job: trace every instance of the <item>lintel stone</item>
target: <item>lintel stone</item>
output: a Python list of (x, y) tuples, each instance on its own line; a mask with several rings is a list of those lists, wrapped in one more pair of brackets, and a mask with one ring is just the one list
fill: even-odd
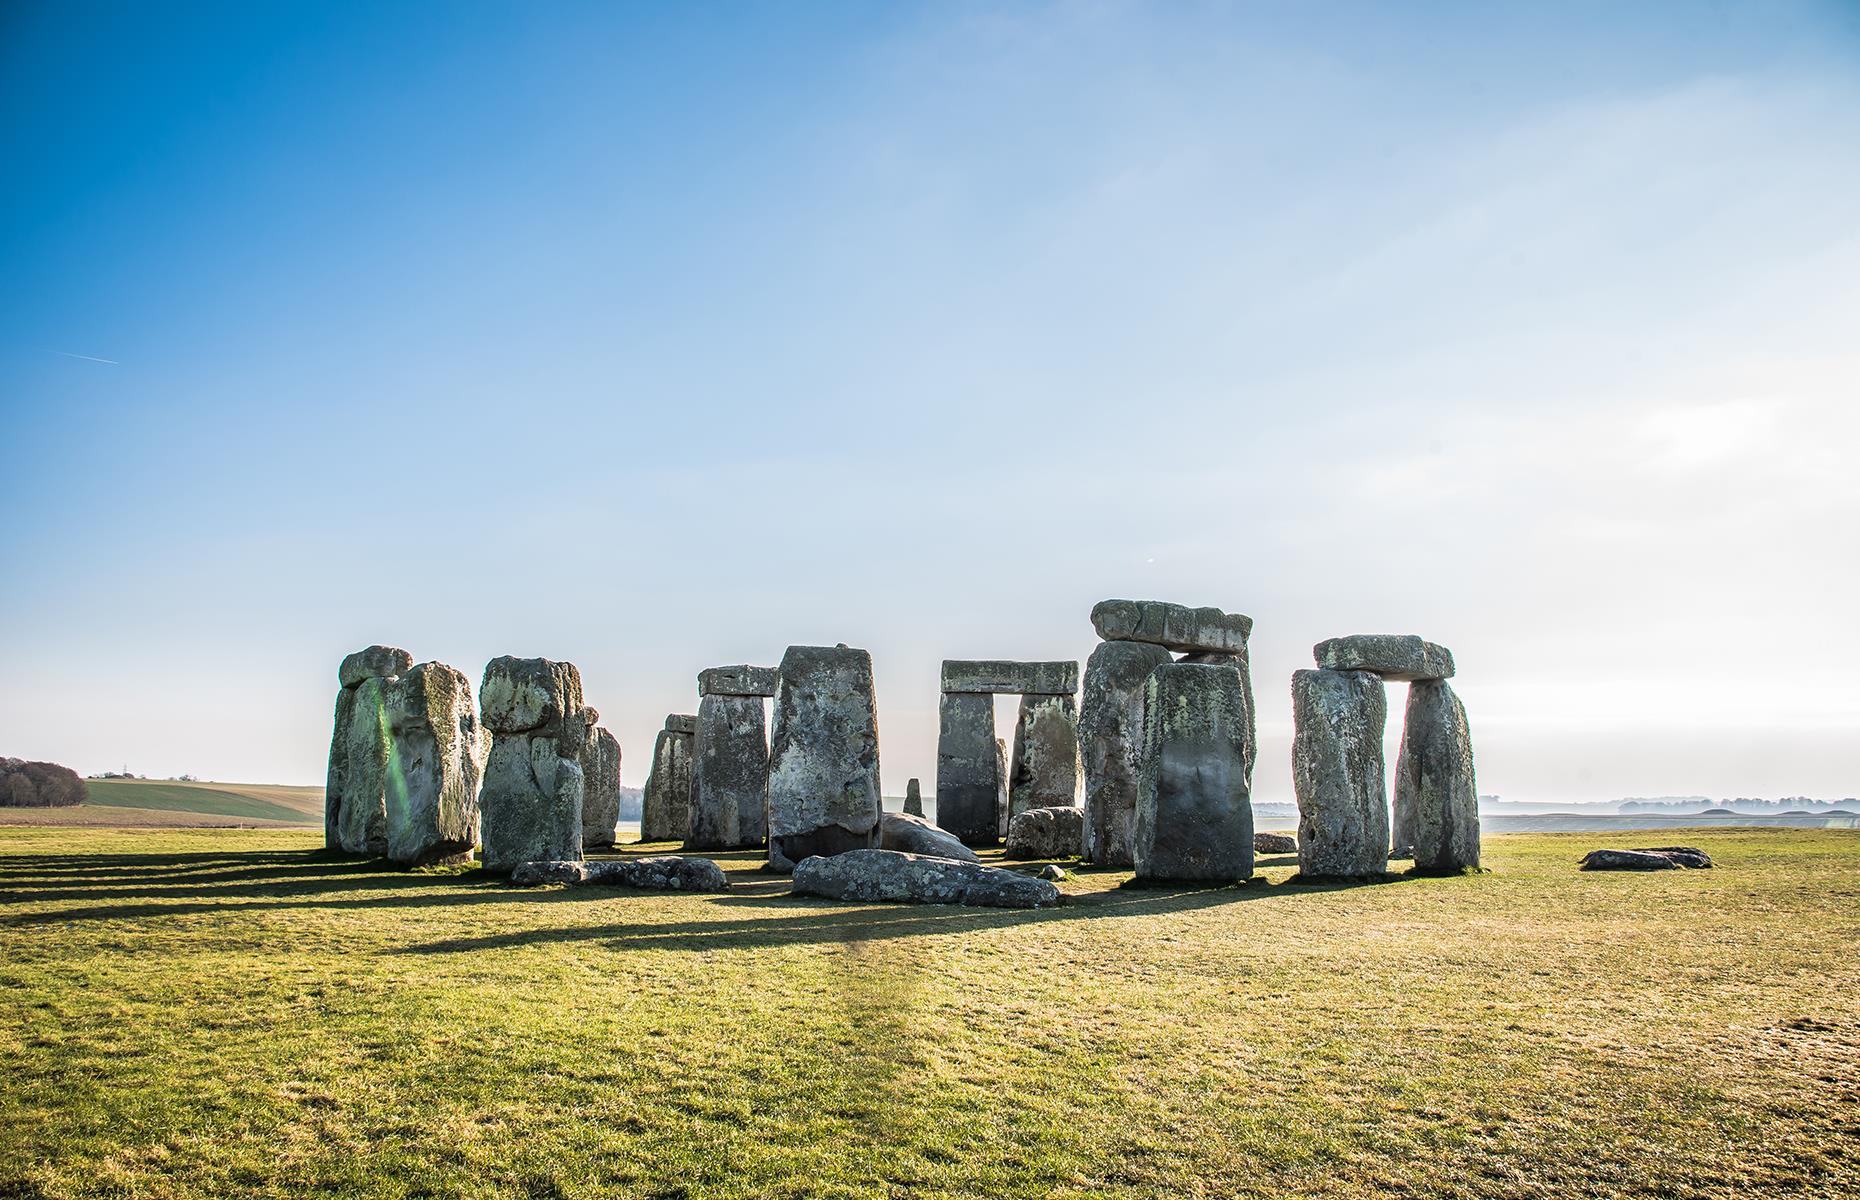
[(1162, 601), (1113, 599), (1099, 602), (1090, 613), (1093, 625), (1101, 639), (1144, 642), (1163, 646), (1177, 652), (1244, 653), (1253, 622), (1251, 617), (1210, 607), (1194, 608)]
[(1078, 691), (1079, 663), (1073, 661), (944, 660), (942, 667), (942, 691), (946, 693), (1046, 695), (1073, 695)]
[(1314, 656), (1319, 667), (1330, 670), (1371, 672), (1388, 681), (1403, 682), (1452, 678), (1456, 671), (1451, 650), (1412, 635), (1368, 634), (1334, 638), (1318, 643), (1314, 648)]
[(705, 669), (698, 674), (699, 697), (715, 695), (773, 697), (780, 677), (778, 668), (748, 665), (733, 665)]

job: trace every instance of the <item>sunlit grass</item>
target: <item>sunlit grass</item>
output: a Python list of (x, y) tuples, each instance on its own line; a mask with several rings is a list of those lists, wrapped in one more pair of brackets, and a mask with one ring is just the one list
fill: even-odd
[(1688, 834), (1720, 861), (1715, 871), (1617, 875), (1576, 872), (1580, 851), (1642, 836), (1525, 835), (1487, 839), (1488, 875), (1336, 889), (1287, 884), (1291, 859), (1266, 859), (1263, 882), (1228, 889), (1129, 892), (1117, 872), (1075, 874), (1069, 907), (1030, 913), (795, 901), (747, 855), (723, 857), (740, 889), (727, 897), (652, 895), (606, 889), (519, 891), (470, 873), (400, 873), (320, 853), (320, 832), (0, 829), (0, 1196), (374, 1195), (644, 1196), (1537, 1195), (1839, 1191), (1860, 1185), (1860, 832), (1768, 830)]

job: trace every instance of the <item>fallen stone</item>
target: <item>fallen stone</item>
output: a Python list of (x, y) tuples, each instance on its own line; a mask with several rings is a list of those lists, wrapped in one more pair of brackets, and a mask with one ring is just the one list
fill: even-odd
[(1098, 866), (1129, 867), (1134, 863), (1133, 841), (1138, 779), (1143, 749), (1143, 688), (1152, 669), (1171, 661), (1169, 650), (1156, 644), (1128, 641), (1104, 641), (1094, 648), (1086, 664), (1078, 730), (1085, 789), (1085, 820), (1081, 848), (1083, 855)]
[(1682, 867), (1692, 869), (1705, 869), (1712, 868), (1714, 864), (1708, 854), (1696, 847), (1654, 847), (1650, 848), (1635, 848), (1636, 852), (1658, 854), (1669, 858)]
[(1075, 698), (1070, 695), (1022, 695), (1014, 735), (1009, 786), (1009, 818), (1033, 808), (1079, 805), (1082, 778)]
[(394, 678), (406, 673), (413, 665), (413, 658), (407, 651), (394, 647), (375, 645), (346, 656), (339, 665), (339, 683), (342, 688), (353, 688), (368, 678)]
[(1297, 851), (1297, 841), (1293, 836), (1279, 833), (1256, 832), (1254, 836), (1254, 848), (1256, 854), (1291, 854)]
[(467, 860), (478, 843), (480, 784), (488, 748), (478, 722), (470, 680), (464, 673), (444, 664), (429, 662), (412, 668), (383, 686), (384, 715), (391, 744), (391, 768), (386, 777), (386, 856), (395, 863), (408, 866)]
[(950, 693), (1074, 695), (1078, 690), (1079, 664), (1072, 661), (944, 660), (942, 667), (942, 691)]
[(763, 698), (751, 693), (710, 693), (699, 699), (698, 730), (691, 743), (690, 798), (685, 846), (689, 849), (739, 849), (761, 846), (766, 838), (769, 771), (769, 752)]
[(1298, 670), (1293, 674), (1293, 774), (1300, 819), (1297, 837), (1301, 876), (1312, 878), (1358, 878), (1385, 875), (1391, 841), (1382, 742), (1387, 703), (1381, 678), (1365, 671)]
[(1409, 681), (1451, 678), (1455, 672), (1452, 654), (1448, 649), (1412, 635), (1354, 635), (1321, 641), (1313, 650), (1319, 668), (1342, 671), (1368, 671), (1390, 681)]
[(669, 890), (706, 893), (728, 891), (730, 886), (722, 869), (712, 860), (694, 857), (656, 856), (633, 859), (586, 861), (550, 860), (525, 862), (514, 869), (510, 877), (513, 884), (532, 886), (546, 884), (617, 886), (649, 890)]
[(687, 735), (695, 735), (697, 727), (697, 718), (695, 714), (669, 714), (663, 727), (667, 731)]
[(836, 647), (789, 646), (783, 657), (776, 696), (768, 794), (769, 860), (774, 870), (788, 870), (805, 857), (875, 847), (882, 810), (877, 725), (870, 653), (841, 645)]
[(592, 709), (586, 709), (590, 732), (579, 758), (582, 769), (584, 788), (582, 830), (584, 849), (609, 849), (615, 844), (618, 825), (622, 754), (618, 739), (609, 731), (594, 724), (599, 715)]
[(1451, 873), (1480, 866), (1480, 822), (1469, 729), (1463, 705), (1446, 680), (1420, 680), (1410, 684), (1396, 773), (1392, 842), (1411, 853), (1418, 873)]
[(554, 737), (560, 726), (581, 725), (585, 735), (584, 704), (579, 673), (573, 664), (540, 658), (521, 659), (502, 655), (487, 664), (479, 694), (479, 705), (484, 725), (494, 733), (517, 733), (542, 730)]
[[(688, 835), (692, 763), (693, 734), (673, 728), (673, 721), (682, 719), (674, 714), (656, 737), (652, 761), (643, 791), (640, 841), (644, 842), (681, 841)], [(695, 715), (690, 720), (695, 726)]]
[(957, 838), (920, 817), (898, 813), (885, 813), (881, 818), (879, 848), (913, 854), (970, 862), (980, 862), (979, 858)]
[(913, 777), (907, 781), (906, 795), (903, 810), (906, 814), (922, 818), (924, 817), (920, 783), (919, 779)]
[(1253, 873), (1253, 818), (1246, 770), (1247, 714), (1238, 670), (1234, 666), (1172, 663), (1158, 666), (1146, 680), (1144, 754), (1139, 780), (1133, 845), (1135, 875), (1138, 880), (1228, 881), (1248, 879)]
[(1085, 818), (1084, 810), (1072, 807), (1047, 807), (1026, 810), (1010, 818), (1005, 854), (1007, 858), (1023, 860), (1078, 857), (1081, 853)]
[(1067, 872), (1055, 864), (1048, 863), (1040, 867), (1034, 874), (1041, 879), (1053, 881), (1058, 881), (1068, 878)]
[(698, 674), (699, 696), (720, 695), (751, 697), (769, 697), (774, 696), (779, 679), (778, 668), (746, 665), (736, 665), (705, 669)]
[(858, 849), (827, 857), (807, 857), (793, 869), (793, 892), (852, 902), (891, 902), (1020, 908), (1033, 908), (1059, 904), (1061, 895), (1053, 883), (1010, 871), (975, 864), (878, 849)]
[(1680, 864), (1670, 856), (1635, 850), (1600, 849), (1589, 852), (1582, 861), (1581, 870), (1661, 870), (1678, 869)]
[(1250, 617), (1240, 614), (1228, 614), (1214, 607), (1194, 608), (1158, 601), (1104, 600), (1094, 606), (1091, 615), (1093, 625), (1100, 638), (1108, 641), (1123, 640), (1156, 644), (1178, 652), (1244, 652), (1253, 622)]
[(1004, 780), (998, 773), (993, 698), (989, 694), (944, 692), (940, 698), (936, 793), (937, 824), (967, 845), (992, 845), (998, 840), (999, 806)]

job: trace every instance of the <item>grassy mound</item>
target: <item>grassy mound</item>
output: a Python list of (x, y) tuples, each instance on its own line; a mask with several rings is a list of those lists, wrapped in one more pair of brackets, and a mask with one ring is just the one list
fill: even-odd
[(90, 797), (86, 804), (103, 807), (141, 809), (265, 820), (321, 824), (322, 789), (209, 783), (178, 783), (136, 780), (92, 780), (88, 782)]
[(311, 832), (0, 829), (0, 1195), (690, 1196), (1480, 1196), (1840, 1194), (1860, 1187), (1860, 832), (1776, 830), (1695, 833), (1719, 867), (1651, 875), (1578, 873), (1580, 852), (1645, 836), (1521, 835), (1487, 839), (1488, 874), (1348, 888), (1288, 885), (1290, 858), (1267, 858), (1262, 881), (1241, 887), (1130, 892), (1121, 872), (1078, 872), (1069, 906), (1035, 913), (861, 905), (793, 899), (747, 855), (722, 856), (739, 888), (725, 897), (511, 888), (473, 873), (401, 873), (321, 853)]

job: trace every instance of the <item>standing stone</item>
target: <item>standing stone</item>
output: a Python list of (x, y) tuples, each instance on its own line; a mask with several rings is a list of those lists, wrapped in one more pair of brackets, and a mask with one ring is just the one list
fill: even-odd
[(1256, 708), (1250, 674), (1249, 653), (1244, 650), (1236, 653), (1185, 653), (1178, 661), (1185, 663), (1211, 665), (1231, 665), (1239, 669), (1245, 710), (1246, 742), (1246, 776), (1250, 788), (1257, 756)]
[(1076, 701), (1072, 695), (1022, 695), (1015, 729), (1010, 784), (1009, 818), (1029, 809), (1045, 807), (1077, 807), (1080, 797), (1081, 770)]
[(641, 842), (680, 840), (687, 836), (689, 828), (689, 807), (693, 738), (696, 722), (695, 715), (671, 714), (655, 742), (652, 762), (642, 795)]
[(408, 866), (468, 859), (478, 842), (480, 782), (485, 762), (485, 747), (468, 676), (448, 665), (425, 662), (384, 686), (384, 704), (391, 745), (386, 783), (386, 856), (393, 862)]
[(622, 755), (619, 741), (610, 731), (592, 723), (599, 717), (590, 709), (590, 729), (588, 739), (580, 757), (584, 787), (582, 831), (584, 849), (610, 849), (615, 845), (619, 812)]
[(840, 647), (789, 647), (783, 657), (776, 696), (769, 783), (769, 859), (775, 870), (788, 870), (805, 857), (876, 847), (883, 808), (871, 658), (867, 651)]
[(1246, 767), (1247, 710), (1238, 669), (1231, 665), (1171, 663), (1157, 666), (1145, 683), (1143, 760), (1139, 777), (1134, 839), (1135, 874), (1139, 880), (1241, 881), (1254, 873), (1253, 818)]
[(1007, 740), (998, 736), (995, 740), (995, 752), (997, 789), (996, 796), (997, 838), (1006, 838), (1010, 817), (1010, 777)]
[(686, 849), (734, 849), (760, 846), (766, 838), (766, 814), (769, 774), (769, 752), (763, 700), (759, 694), (727, 694), (714, 692), (701, 696), (692, 751)]
[(993, 696), (989, 694), (945, 692), (940, 697), (936, 804), (938, 826), (968, 845), (992, 845), (999, 837), (997, 808), (1003, 783), (997, 762)]
[(1124, 641), (1105, 641), (1095, 648), (1086, 664), (1079, 722), (1079, 739), (1085, 783), (1085, 822), (1083, 844), (1085, 856), (1099, 866), (1128, 867), (1134, 864), (1133, 845), (1138, 779), (1142, 757), (1144, 684), (1153, 669), (1172, 660), (1168, 650), (1155, 644)]
[(325, 821), (326, 848), (358, 853), (383, 854), (386, 850), (385, 766), (388, 754), (388, 735), (379, 688), (373, 691), (357, 728), (358, 694), (367, 680), (393, 679), (412, 668), (412, 655), (398, 648), (376, 645), (346, 656), (339, 665), (339, 685), (326, 778)]
[(1480, 866), (1480, 827), (1470, 734), (1463, 705), (1445, 679), (1416, 681), (1410, 684), (1396, 774), (1394, 807), (1397, 844), (1412, 847), (1416, 873), (1451, 873)]
[(1296, 670), (1293, 680), (1294, 728), (1293, 753), (1294, 784), (1300, 815), (1298, 846), (1301, 876), (1313, 878), (1378, 877), (1386, 872), (1390, 841), (1382, 740), (1386, 717), (1386, 698), (1381, 678), (1369, 672), (1318, 670)]
[(583, 772), (579, 760), (588, 738), (591, 710), (584, 707), (580, 675), (574, 664), (505, 656), (488, 663), (479, 693), (482, 718), (494, 737), (480, 797), (484, 867), (503, 874), (528, 861), (578, 860), (582, 855)]
[(912, 777), (907, 782), (906, 795), (903, 810), (905, 814), (921, 818), (925, 816), (923, 808), (919, 778)]

